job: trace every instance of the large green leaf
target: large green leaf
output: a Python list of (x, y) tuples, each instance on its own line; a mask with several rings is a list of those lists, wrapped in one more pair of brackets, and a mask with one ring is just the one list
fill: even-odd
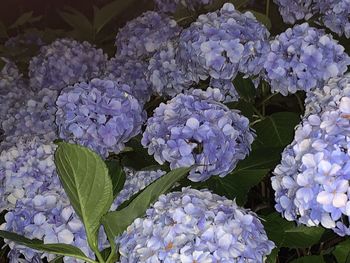
[(23, 25), (27, 23), (32, 18), (33, 12), (34, 11), (30, 11), (25, 13), (24, 13), (19, 17), (17, 19), (9, 28), (12, 29)]
[(251, 79), (249, 78), (245, 78), (241, 75), (239, 75), (234, 79), (233, 83), (237, 92), (238, 92), (239, 96), (239, 97), (248, 102), (253, 102), (256, 94), (256, 89)]
[(333, 252), (333, 254), (336, 258), (338, 263), (349, 263), (350, 261), (350, 239), (348, 239), (338, 244), (335, 248)]
[(314, 255), (310, 256), (307, 256), (296, 259), (290, 262), (293, 263), (322, 263), (326, 262), (323, 257), (324, 256), (318, 255)]
[(322, 227), (316, 227), (296, 226), (294, 222), (290, 222), (284, 219), (277, 213), (273, 213), (262, 217), (265, 219), (262, 223), (264, 224), (266, 232), (270, 240), (274, 241), (277, 247), (300, 248), (306, 248), (311, 246), (319, 242), (321, 238), (325, 231)]
[(116, 198), (119, 193), (123, 188), (125, 183), (126, 178), (125, 173), (122, 166), (120, 165), (118, 161), (114, 160), (108, 160), (105, 162), (108, 169), (109, 175), (110, 176), (113, 187), (113, 200)]
[(0, 235), (2, 238), (11, 240), (17, 243), (28, 247), (37, 250), (47, 252), (53, 254), (68, 256), (73, 257), (84, 260), (87, 262), (91, 262), (94, 263), (95, 261), (86, 257), (84, 253), (78, 248), (71, 245), (65, 244), (43, 244), (43, 242), (37, 239), (29, 239), (12, 232), (4, 231), (0, 230)]
[(192, 168), (179, 168), (171, 171), (144, 189), (128, 206), (121, 210), (107, 213), (102, 220), (105, 230), (109, 235), (113, 235), (115, 237), (122, 233), (136, 218), (143, 216), (145, 212), (151, 204), (157, 200), (159, 196), (165, 193), (173, 187), (175, 183), (187, 174)]
[(256, 130), (257, 136), (253, 145), (255, 147), (272, 147), (285, 146), (289, 144), (292, 140), (294, 136), (294, 129), (296, 125), (300, 122), (300, 118), (297, 113), (289, 112), (278, 112), (270, 115), (260, 122), (257, 123), (252, 127)]
[(74, 209), (84, 224), (89, 244), (92, 249), (97, 249), (97, 235), (100, 224), (101, 217), (108, 211), (113, 201), (113, 196), (112, 183), (108, 174), (108, 170), (103, 160), (98, 155), (87, 148), (77, 145), (61, 142), (58, 147), (55, 154), (55, 163), (62, 183), (65, 190)]
[(274, 248), (270, 254), (268, 255), (266, 259), (266, 263), (276, 263), (278, 257), (279, 249), (280, 248)]

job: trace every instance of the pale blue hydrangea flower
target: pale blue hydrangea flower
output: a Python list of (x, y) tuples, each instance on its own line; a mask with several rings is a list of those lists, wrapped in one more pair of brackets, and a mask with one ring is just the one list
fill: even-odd
[(274, 249), (274, 243), (268, 240), (263, 226), (255, 214), (237, 206), (235, 202), (211, 193), (207, 190), (196, 190), (184, 187), (181, 192), (175, 192), (160, 196), (158, 201), (147, 210), (145, 218), (137, 218), (117, 240), (119, 245), (120, 263), (153, 262), (182, 262), (186, 263), (199, 262), (264, 262), (265, 257)]
[(38, 194), (49, 189), (55, 189), (59, 184), (59, 180), (56, 173), (53, 157), (56, 146), (52, 143), (46, 143), (44, 140), (37, 137), (27, 138), (17, 137), (16, 144), (0, 152), (0, 180), (1, 184), (0, 191), (0, 212), (9, 209), (13, 208), (18, 200), (24, 198), (33, 198)]
[(113, 80), (121, 84), (126, 84), (130, 86), (130, 90), (131, 94), (143, 104), (149, 101), (152, 94), (152, 90), (150, 81), (148, 80), (147, 73), (148, 63), (143, 61), (131, 58), (123, 57), (115, 57), (108, 61), (105, 75), (107, 79)]
[(235, 88), (233, 83), (232, 80), (224, 79), (219, 79), (211, 78), (210, 81), (210, 86), (215, 89), (219, 89), (221, 94), (225, 97), (224, 98), (223, 102), (227, 103), (229, 102), (238, 101), (239, 99), (239, 95)]
[(162, 12), (169, 13), (173, 14), (179, 7), (182, 7), (192, 11), (195, 11), (201, 8), (206, 5), (209, 5), (213, 3), (213, 0), (154, 0), (156, 7), (156, 9)]
[(335, 1), (333, 0), (325, 11), (321, 19), (326, 27), (327, 27), (334, 32), (341, 36), (341, 35), (345, 35), (346, 38), (350, 38), (350, 0), (341, 0)]
[(271, 50), (268, 55), (264, 66), (266, 71), (265, 80), (270, 83), (272, 91), (280, 92), (283, 96), (289, 93), (294, 93), (299, 90), (309, 91), (314, 88), (321, 88), (330, 78), (340, 76), (347, 71), (347, 67), (350, 63), (350, 58), (344, 51), (344, 47), (337, 43), (330, 34), (325, 34), (323, 30), (311, 27), (306, 23), (288, 29), (283, 33), (277, 36), (271, 42)]
[(149, 62), (148, 71), (149, 79), (152, 84), (152, 87), (155, 93), (164, 96), (173, 97), (185, 90), (187, 90), (193, 83), (193, 81), (189, 79), (186, 72), (181, 67), (176, 59), (178, 51), (178, 43), (174, 41), (168, 41), (165, 45), (152, 56)]
[(318, 11), (315, 5), (315, 0), (274, 0), (274, 2), (278, 5), (279, 9), (279, 11), (285, 23), (294, 24), (296, 21), (301, 20), (307, 20), (311, 18)]
[[(45, 88), (36, 93), (31, 94), (23, 100), (18, 100), (23, 103), (15, 103), (5, 116), (5, 120), (1, 124), (2, 130), (3, 128), (5, 138), (3, 144), (12, 145), (16, 143), (17, 137), (29, 136), (27, 137), (38, 136), (47, 140), (52, 141), (58, 137), (57, 131), (57, 127), (55, 123), (55, 117), (56, 107), (55, 103), (58, 96), (58, 91)], [(19, 95), (23, 96), (23, 92)]]
[(165, 172), (161, 170), (149, 171), (136, 171), (126, 168), (124, 170), (126, 174), (126, 180), (122, 190), (120, 192), (117, 197), (114, 201), (112, 205), (110, 210), (113, 211), (117, 209), (122, 203), (128, 200), (135, 194), (142, 190), (146, 187), (165, 174)]
[(343, 97), (337, 109), (310, 115), (297, 127), (294, 140), (283, 152), (281, 164), (276, 167), (272, 179), (272, 186), (275, 191), (276, 209), (279, 212), (288, 220), (311, 226), (321, 225), (326, 228), (333, 229), (337, 234), (342, 236), (350, 234), (350, 229), (348, 224), (350, 213), (350, 190), (349, 185), (350, 163), (350, 159), (348, 151), (350, 149), (349, 136), (350, 125), (349, 121), (350, 111), (350, 97)]
[(74, 84), (81, 81), (87, 81), (95, 77), (99, 77), (104, 71), (108, 56), (103, 53), (102, 49), (97, 49), (88, 42), (82, 42), (82, 43), (69, 39), (59, 39), (48, 45), (42, 47), (39, 54), (30, 61), (29, 74), (31, 87), (35, 90), (39, 90), (46, 88), (60, 90), (66, 86)]
[(153, 117), (149, 118), (147, 122), (147, 126), (142, 139), (142, 145), (148, 148), (148, 153), (154, 156), (155, 160), (159, 163), (169, 162), (171, 169), (196, 165), (190, 172), (189, 179), (193, 181), (203, 181), (214, 175), (224, 176), (231, 172), (235, 167), (238, 161), (244, 159), (249, 153), (251, 144), (254, 139), (254, 134), (249, 127), (249, 120), (243, 116), (237, 111), (230, 110), (224, 105), (215, 100), (209, 99), (203, 99), (202, 96), (187, 94), (180, 94), (165, 104), (162, 103), (155, 109)]
[(350, 98), (350, 74), (348, 73), (343, 76), (344, 77), (334, 78), (330, 79), (322, 89), (316, 89), (306, 93), (305, 106), (305, 116), (309, 116), (311, 114), (319, 113), (325, 110), (332, 110), (337, 109), (341, 98), (345, 96)]
[(249, 12), (243, 13), (237, 12), (232, 4), (226, 3), (219, 11), (205, 14), (198, 17), (197, 21), (193, 23), (187, 28), (183, 30), (180, 36), (179, 49), (179, 63), (190, 76), (193, 81), (197, 82), (201, 79), (203, 80), (209, 77), (216, 79), (225, 79), (229, 80), (234, 78), (238, 72), (250, 75), (258, 75), (262, 69), (266, 54), (269, 48), (268, 40), (269, 32), (261, 23), (257, 21), (253, 14)]
[(137, 58), (145, 58), (149, 57), (165, 43), (171, 39), (178, 36), (180, 29), (175, 20), (172, 19), (163, 14), (158, 14), (157, 12), (147, 11), (140, 16), (128, 22), (124, 27), (120, 29), (116, 37), (116, 41), (117, 51), (116, 56), (118, 57), (123, 56)]
[(113, 152), (117, 153), (124, 149), (124, 144), (131, 138), (137, 135), (141, 131), (141, 127), (145, 119), (145, 113), (139, 103), (130, 93), (130, 87), (124, 84), (122, 85), (110, 80), (93, 79), (88, 83), (82, 82), (64, 89), (58, 98), (56, 104), (58, 108), (56, 115), (56, 123), (59, 129), (59, 137), (70, 142), (74, 142), (88, 147), (97, 152), (104, 157), (108, 156), (109, 152)]

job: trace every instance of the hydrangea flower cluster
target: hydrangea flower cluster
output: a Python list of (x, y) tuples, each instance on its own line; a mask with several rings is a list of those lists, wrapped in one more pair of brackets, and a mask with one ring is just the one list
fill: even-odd
[(341, 35), (345, 35), (346, 38), (350, 38), (350, 1), (348, 0), (341, 0), (337, 1), (330, 1), (332, 2), (329, 7), (329, 8), (326, 9), (322, 18), (324, 25), (334, 32), (341, 36)]
[(124, 170), (126, 174), (126, 180), (122, 190), (120, 192), (115, 200), (112, 205), (110, 210), (113, 211), (117, 209), (122, 203), (128, 200), (135, 194), (142, 190), (159, 178), (165, 174), (167, 172), (161, 171), (163, 170), (147, 171), (134, 171), (130, 169), (126, 168)]
[(168, 41), (165, 45), (152, 56), (149, 62), (148, 71), (149, 78), (155, 93), (159, 94), (164, 96), (173, 97), (185, 90), (186, 90), (194, 83), (187, 76), (186, 72), (183, 70), (176, 59), (178, 51), (178, 42), (172, 41)]
[(205, 14), (198, 17), (197, 21), (193, 23), (187, 28), (182, 31), (179, 42), (179, 59), (181, 63), (185, 68), (185, 72), (189, 72), (190, 78), (197, 83), (201, 79), (203, 80), (209, 77), (216, 79), (232, 80), (238, 72), (253, 75), (258, 75), (261, 71), (263, 67), (264, 57), (269, 46), (268, 42), (269, 32), (261, 23), (257, 21), (253, 14), (249, 12), (243, 14), (235, 10), (232, 4), (226, 3), (219, 11)]
[(107, 62), (107, 66), (106, 73), (106, 78), (116, 81), (121, 84), (126, 84), (130, 86), (130, 91), (133, 96), (141, 103), (145, 103), (150, 99), (152, 92), (152, 88), (147, 76), (148, 63), (144, 62), (145, 61), (129, 58), (122, 57), (120, 58), (113, 58)]
[(214, 0), (154, 0), (157, 10), (158, 10), (162, 12), (169, 13), (173, 14), (179, 7), (180, 6), (193, 11), (197, 10), (206, 5), (210, 5), (213, 1)]
[(350, 228), (347, 222), (350, 215), (350, 189), (349, 185), (350, 159), (348, 152), (350, 146), (348, 137), (350, 128), (349, 116), (350, 116), (350, 97), (343, 97), (337, 110), (327, 110), (319, 114), (313, 114), (304, 119), (298, 127), (296, 131), (294, 141), (283, 151), (281, 164), (276, 167), (274, 171), (275, 176), (272, 179), (272, 186), (275, 191), (276, 208), (287, 220), (294, 220), (308, 226), (313, 226), (321, 224), (323, 227), (332, 229), (339, 235), (350, 235)]
[(176, 21), (166, 16), (166, 15), (151, 11), (147, 11), (140, 16), (128, 22), (124, 27), (120, 29), (117, 35), (116, 40), (117, 51), (116, 56), (119, 57), (146, 58), (151, 56), (156, 51), (165, 43), (179, 34), (181, 28), (177, 25)]
[(305, 106), (305, 116), (309, 116), (310, 114), (314, 114), (319, 113), (326, 110), (334, 110), (338, 108), (341, 98), (345, 96), (350, 98), (350, 74), (348, 73), (343, 76), (344, 77), (334, 78), (330, 79), (324, 87), (320, 89), (316, 89), (306, 93)]
[[(287, 23), (293, 24), (297, 21), (302, 19), (307, 20), (313, 16), (317, 11), (314, 0), (291, 0), (293, 1), (287, 0), (274, 0), (274, 1), (279, 7), (279, 11), (282, 16), (284, 22)], [(323, 2), (325, 1), (320, 1)]]
[(4, 131), (6, 138), (4, 142), (9, 145), (14, 145), (17, 140), (17, 137), (26, 136), (32, 136), (34, 135), (39, 136), (49, 141), (52, 141), (58, 137), (57, 132), (57, 127), (55, 124), (55, 114), (56, 110), (55, 103), (58, 96), (58, 91), (45, 88), (29, 97), (24, 105), (17, 103), (11, 107), (2, 124), (2, 128)]
[(66, 39), (58, 39), (49, 45), (42, 47), (38, 56), (31, 58), (29, 69), (29, 74), (31, 87), (35, 90), (39, 90), (46, 88), (60, 90), (66, 86), (74, 84), (81, 81), (87, 81), (95, 77), (99, 77), (105, 68), (107, 60), (107, 56), (103, 53), (102, 49), (97, 49), (87, 42), (80, 43), (74, 40)]
[(175, 192), (160, 196), (159, 200), (147, 211), (145, 217), (136, 219), (119, 240), (120, 263), (154, 262), (264, 262), (264, 257), (268, 255), (274, 247), (274, 243), (269, 241), (261, 223), (255, 214), (238, 207), (234, 201), (221, 197), (206, 190), (196, 190), (184, 187), (181, 192)]
[(306, 23), (288, 29), (283, 33), (275, 37), (271, 44), (271, 50), (268, 55), (264, 66), (266, 71), (266, 80), (270, 83), (272, 91), (280, 92), (283, 95), (287, 95), (289, 92), (294, 93), (299, 90), (309, 91), (313, 88), (321, 88), (330, 78), (340, 76), (345, 73), (350, 62), (350, 58), (344, 51), (344, 47), (338, 44), (336, 40), (330, 35), (325, 34), (323, 30), (318, 29), (311, 27)]
[(58, 109), (56, 113), (56, 123), (59, 129), (59, 137), (65, 140), (83, 145), (90, 148), (106, 158), (111, 151), (117, 153), (123, 150), (126, 141), (140, 133), (142, 125), (145, 119), (145, 115), (139, 103), (134, 97), (130, 95), (130, 87), (126, 85), (122, 85), (109, 80), (93, 79), (88, 83), (82, 82), (64, 89), (56, 102)]
[(234, 169), (238, 161), (244, 159), (250, 150), (250, 146), (254, 138), (254, 134), (249, 127), (249, 120), (236, 111), (230, 110), (224, 105), (214, 100), (203, 99), (199, 96), (188, 94), (180, 94), (165, 104), (162, 103), (155, 109), (153, 117), (150, 117), (147, 122), (147, 126), (142, 139), (142, 145), (148, 148), (148, 153), (154, 156), (155, 160), (159, 163), (169, 162), (171, 169), (196, 165), (191, 171), (188, 178), (193, 181), (203, 181), (214, 175), (225, 176)]

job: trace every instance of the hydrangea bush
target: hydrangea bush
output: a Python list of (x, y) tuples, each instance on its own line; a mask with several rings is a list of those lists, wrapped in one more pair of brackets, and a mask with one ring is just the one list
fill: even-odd
[(350, 2), (346, 0), (315, 1), (311, 0), (293, 1), (275, 0), (253, 1), (189, 0), (115, 1), (91, 9), (89, 16), (69, 6), (57, 13), (73, 30), (32, 29), (42, 17), (33, 17), (34, 12), (25, 13), (9, 26), (0, 24), (0, 71), (0, 171), (0, 262), (26, 262), (110, 263), (115, 262), (184, 263), (237, 262), (313, 262), (342, 263), (348, 261), (350, 228), (350, 160), (349, 156), (350, 120), (349, 26)]

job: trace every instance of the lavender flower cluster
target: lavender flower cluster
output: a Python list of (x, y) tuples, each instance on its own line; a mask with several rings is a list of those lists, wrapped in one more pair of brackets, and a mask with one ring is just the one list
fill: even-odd
[(212, 4), (213, 0), (154, 0), (156, 7), (156, 9), (160, 11), (161, 12), (174, 14), (178, 8), (179, 9), (181, 7), (193, 11), (197, 10), (207, 5), (208, 5)]
[(274, 243), (269, 241), (261, 223), (255, 214), (238, 207), (234, 201), (221, 197), (206, 190), (196, 190), (184, 187), (181, 192), (175, 192), (160, 196), (159, 200), (150, 208), (148, 209), (144, 218), (139, 218), (134, 221), (117, 241), (119, 245), (120, 263), (153, 262), (264, 262), (265, 256), (269, 254), (274, 247)]
[(130, 95), (130, 87), (125, 84), (122, 85), (110, 80), (93, 79), (88, 83), (82, 82), (64, 89), (57, 100), (56, 124), (58, 126), (60, 138), (86, 146), (97, 152), (106, 158), (110, 152), (118, 153), (123, 150), (126, 141), (140, 133), (142, 125), (145, 119), (145, 113), (136, 99)]
[(149, 11), (144, 13), (140, 16), (130, 21), (122, 28), (119, 31), (116, 38), (117, 56), (120, 57), (143, 58), (149, 57), (165, 43), (169, 40), (178, 36), (180, 29), (175, 20), (172, 19), (163, 14), (152, 11)]
[(279, 6), (279, 10), (282, 16), (283, 20), (287, 23), (294, 24), (298, 20), (308, 20), (314, 16), (319, 16), (318, 22), (322, 23), (331, 30), (339, 35), (345, 35), (346, 38), (350, 38), (350, 0), (321, 0), (323, 1), (315, 0), (294, 0), (290, 1), (284, 0), (273, 0)]
[(350, 97), (343, 97), (336, 109), (325, 110), (317, 114), (312, 114), (303, 120), (301, 124), (297, 127), (294, 140), (283, 152), (281, 164), (276, 167), (274, 171), (275, 176), (272, 179), (272, 186), (275, 191), (276, 208), (287, 220), (294, 220), (298, 222), (309, 226), (313, 226), (321, 224), (323, 227), (332, 229), (341, 236), (350, 235), (350, 228), (347, 222), (350, 215), (350, 191), (349, 182), (350, 160), (348, 152), (350, 146), (348, 137), (350, 128), (349, 118), (350, 114)]
[(344, 51), (344, 47), (340, 45), (333, 39), (331, 35), (326, 35), (323, 30), (310, 27), (307, 23), (287, 29), (284, 33), (277, 36), (271, 42), (271, 49), (267, 56), (264, 66), (266, 73), (266, 80), (270, 83), (272, 91), (277, 91), (284, 95), (289, 93), (294, 93), (299, 90), (309, 91), (314, 88), (321, 88), (330, 78), (341, 76), (347, 71), (347, 66), (350, 65), (350, 57)]
[(250, 146), (254, 138), (254, 134), (249, 127), (249, 120), (236, 111), (230, 110), (224, 105), (214, 100), (202, 99), (201, 96), (180, 94), (165, 104), (162, 103), (155, 109), (153, 117), (148, 118), (146, 130), (143, 134), (142, 143), (147, 148), (150, 155), (154, 155), (155, 160), (159, 163), (169, 162), (171, 169), (196, 165), (196, 167), (192, 169), (188, 178), (193, 181), (203, 181), (214, 175), (224, 176), (231, 172), (235, 167), (238, 161), (244, 159), (250, 150)]
[(86, 81), (100, 76), (105, 68), (107, 57), (103, 52), (102, 49), (97, 49), (87, 42), (80, 43), (74, 40), (66, 39), (59, 39), (47, 46), (42, 47), (38, 56), (31, 58), (29, 69), (29, 73), (31, 88), (38, 91), (44, 88), (59, 90), (68, 85), (72, 85), (80, 81)]

